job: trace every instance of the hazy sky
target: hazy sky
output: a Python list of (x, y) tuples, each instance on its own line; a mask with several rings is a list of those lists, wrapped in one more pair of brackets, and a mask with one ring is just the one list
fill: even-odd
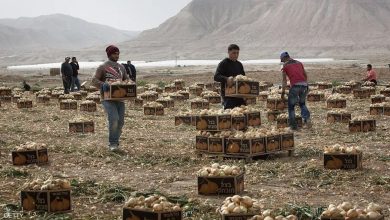
[(92, 22), (107, 25), (121, 29), (128, 30), (144, 30), (156, 27), (170, 17), (175, 15), (192, 0), (68, 0), (64, 1), (56, 0), (1, 0), (0, 14), (0, 18), (36, 17), (35, 16), (59, 13), (70, 15), (76, 17)]

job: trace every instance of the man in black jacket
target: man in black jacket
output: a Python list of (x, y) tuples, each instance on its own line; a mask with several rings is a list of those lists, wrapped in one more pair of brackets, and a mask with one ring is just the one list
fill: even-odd
[(221, 83), (221, 95), (223, 103), (224, 109), (231, 109), (235, 107), (238, 107), (242, 105), (246, 105), (245, 99), (241, 98), (229, 97), (225, 97), (225, 89), (226, 85), (231, 86), (234, 82), (234, 77), (238, 75), (245, 75), (245, 72), (242, 63), (238, 61), (239, 53), (240, 49), (237, 45), (233, 44), (228, 47), (228, 57), (221, 61), (218, 66), (216, 72), (214, 76), (214, 80)]
[(130, 60), (126, 62), (128, 63), (127, 64), (123, 64), (123, 66), (124, 66), (129, 77), (132, 81), (136, 82), (136, 69), (134, 65), (132, 65)]
[(62, 63), (61, 68), (61, 74), (63, 82), (64, 90), (64, 94), (69, 94), (69, 90), (71, 85), (73, 71), (71, 66), (69, 62), (70, 61), (70, 57), (66, 57), (64, 63)]
[(78, 75), (79, 65), (77, 60), (76, 57), (72, 57), (72, 62), (70, 64), (72, 68), (72, 72), (73, 72), (72, 77), (71, 88), (70, 86), (72, 93), (74, 90), (75, 85), (77, 87), (77, 91), (80, 91), (80, 83), (78, 77)]

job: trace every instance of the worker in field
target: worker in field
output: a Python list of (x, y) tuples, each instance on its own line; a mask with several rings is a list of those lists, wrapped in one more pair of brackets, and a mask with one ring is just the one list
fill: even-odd
[(70, 62), (70, 57), (66, 57), (64, 63), (62, 63), (61, 68), (61, 74), (63, 82), (64, 92), (64, 94), (69, 94), (69, 90), (71, 85), (73, 72), (72, 68), (69, 62)]
[(129, 77), (132, 81), (136, 82), (136, 69), (134, 65), (132, 64), (130, 60), (128, 60), (126, 64), (123, 64), (124, 68), (125, 66), (126, 71), (129, 76)]
[(80, 82), (78, 77), (79, 65), (76, 57), (72, 57), (72, 60), (70, 64), (71, 64), (73, 73), (72, 76), (71, 88), (71, 92), (73, 92), (75, 91), (74, 88), (76, 85), (77, 89), (76, 91), (80, 91)]
[(305, 127), (311, 127), (310, 113), (306, 105), (306, 100), (309, 89), (308, 88), (308, 79), (307, 74), (302, 63), (298, 61), (291, 58), (288, 52), (283, 52), (280, 56), (281, 62), (283, 63), (282, 74), (282, 92), (281, 96), (283, 100), (284, 99), (286, 87), (287, 87), (287, 77), (290, 81), (290, 87), (288, 97), (288, 105), (289, 125), (292, 130), (298, 130), (297, 123), (295, 117), (295, 106), (298, 104), (301, 110), (301, 114)]
[(221, 93), (222, 101), (224, 109), (232, 109), (238, 107), (242, 105), (246, 105), (246, 101), (242, 98), (229, 97), (225, 97), (225, 87), (233, 85), (234, 81), (234, 77), (238, 75), (245, 75), (244, 67), (243, 67), (242, 63), (238, 60), (240, 49), (238, 45), (233, 44), (228, 47), (228, 57), (221, 61), (218, 66), (216, 72), (214, 76), (214, 80), (221, 83)]
[(374, 83), (376, 86), (377, 84), (377, 74), (375, 70), (373, 69), (371, 64), (368, 64), (367, 67), (367, 73), (366, 78), (363, 79), (364, 82), (368, 81)]
[[(106, 49), (108, 60), (98, 67), (94, 76), (92, 80), (92, 83), (95, 87), (100, 89), (102, 96), (104, 92), (110, 91), (110, 86), (109, 81), (125, 81), (130, 80), (123, 65), (118, 63), (120, 51), (116, 46), (110, 45)], [(109, 100), (103, 100), (102, 104), (107, 114), (108, 120), (109, 139), (109, 143), (108, 147), (110, 151), (117, 151), (119, 148), (119, 140), (122, 133), (122, 129), (124, 124), (125, 104), (123, 101)]]

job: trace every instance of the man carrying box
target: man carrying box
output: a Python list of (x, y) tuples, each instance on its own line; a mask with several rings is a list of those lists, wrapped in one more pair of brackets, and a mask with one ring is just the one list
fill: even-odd
[[(117, 81), (121, 81), (130, 80), (123, 65), (118, 63), (120, 51), (116, 46), (111, 45), (106, 48), (106, 52), (109, 60), (99, 66), (92, 80), (92, 84), (96, 87), (101, 89), (100, 90), (103, 98), (103, 93), (110, 91), (110, 86), (109, 82)], [(124, 124), (125, 104), (123, 101), (111, 100), (103, 100), (102, 104), (107, 114), (108, 118), (109, 140), (109, 150), (114, 151), (118, 150), (119, 146), (119, 139), (122, 132), (122, 128)]]
[(216, 72), (214, 76), (214, 80), (221, 83), (221, 92), (222, 102), (225, 109), (231, 109), (247, 104), (243, 98), (229, 97), (225, 97), (225, 87), (228, 86), (228, 87), (232, 86), (234, 82), (234, 78), (238, 75), (245, 75), (245, 72), (242, 63), (238, 61), (239, 53), (240, 49), (237, 45), (233, 44), (228, 47), (228, 57), (221, 61), (218, 66)]
[(283, 52), (280, 57), (282, 64), (283, 62), (282, 75), (282, 92), (281, 96), (284, 100), (285, 91), (287, 84), (287, 76), (290, 81), (290, 87), (288, 97), (288, 105), (289, 125), (292, 130), (297, 130), (297, 123), (295, 119), (295, 107), (298, 103), (302, 111), (300, 112), (304, 122), (304, 126), (309, 127), (311, 126), (310, 119), (310, 113), (306, 105), (306, 100), (308, 92), (307, 74), (302, 63), (291, 58), (287, 52)]

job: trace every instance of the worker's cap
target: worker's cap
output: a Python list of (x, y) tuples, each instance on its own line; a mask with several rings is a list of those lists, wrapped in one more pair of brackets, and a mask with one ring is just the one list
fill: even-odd
[(287, 52), (283, 52), (282, 54), (281, 52), (280, 58), (281, 60), (286, 57), (289, 57), (289, 53)]
[(64, 60), (69, 60), (71, 58), (68, 56), (64, 58), (66, 59)]

